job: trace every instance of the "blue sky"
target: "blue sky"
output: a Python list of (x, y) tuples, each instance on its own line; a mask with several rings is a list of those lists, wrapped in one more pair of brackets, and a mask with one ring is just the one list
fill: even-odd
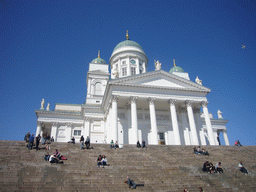
[[(114, 48), (117, 44), (125, 39), (125, 31), (129, 30), (130, 39), (139, 43), (143, 48), (149, 59), (147, 71), (154, 71), (154, 60), (159, 60), (162, 64), (162, 69), (168, 72), (173, 65), (172, 61), (176, 58), (176, 64), (188, 72), (192, 81), (198, 76), (203, 80), (203, 85), (212, 90), (208, 97), (208, 109), (217, 119), (217, 110), (221, 109), (224, 118), (230, 120), (227, 124), (228, 136), (231, 144), (238, 139), (245, 145), (255, 145), (256, 128), (255, 124), (256, 106), (255, 92), (256, 84), (255, 74), (256, 70), (256, 2), (252, 0), (216, 1), (171, 0), (161, 1), (134, 0), (126, 1), (121, 0), (109, 1), (86, 0), (80, 1), (64, 1), (50, 0), (41, 1), (25, 0), (21, 1), (8, 0), (0, 2), (0, 56), (1, 62), (0, 91), (0, 103), (1, 111), (0, 140), (22, 140), (27, 131), (35, 133), (36, 129), (36, 116), (34, 110), (40, 108), (40, 101), (44, 98), (46, 103), (50, 103), (50, 109), (54, 110), (54, 103), (70, 103), (81, 104), (85, 102), (86, 94), (86, 77), (89, 63), (97, 56), (98, 50), (102, 51), (100, 56), (108, 62)], [(242, 49), (242, 44), (246, 45), (246, 50)]]

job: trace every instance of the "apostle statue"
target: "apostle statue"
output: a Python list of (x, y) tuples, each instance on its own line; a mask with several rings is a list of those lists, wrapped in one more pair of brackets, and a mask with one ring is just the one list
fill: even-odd
[(156, 61), (155, 62), (155, 70), (161, 70), (161, 64), (158, 60)]
[(41, 108), (40, 109), (44, 110), (44, 107), (45, 101), (46, 100), (42, 99), (41, 104)]
[(49, 111), (50, 109), (50, 104), (48, 102), (46, 110)]
[(115, 69), (113, 73), (112, 74), (116, 77), (114, 78), (119, 78), (119, 74), (118, 69)]
[(196, 83), (202, 85), (202, 79), (201, 81), (198, 77), (198, 75), (195, 80)]
[(222, 114), (223, 113), (219, 110), (217, 111), (218, 117), (218, 119), (223, 119)]

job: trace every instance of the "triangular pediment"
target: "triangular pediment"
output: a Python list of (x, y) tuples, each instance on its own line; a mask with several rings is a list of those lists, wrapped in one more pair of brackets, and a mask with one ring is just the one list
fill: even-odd
[(155, 71), (142, 74), (123, 78), (116, 79), (110, 81), (110, 84), (115, 85), (127, 85), (137, 87), (143, 87), (158, 88), (175, 89), (184, 90), (199, 91), (210, 92), (210, 89), (191, 81), (181, 77), (168, 73), (164, 71), (160, 70), (161, 71)]

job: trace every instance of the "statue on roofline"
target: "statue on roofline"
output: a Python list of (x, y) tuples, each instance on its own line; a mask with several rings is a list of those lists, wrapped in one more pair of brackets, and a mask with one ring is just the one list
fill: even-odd
[(202, 79), (201, 81), (198, 77), (198, 75), (195, 80), (196, 83), (202, 85)]
[(161, 70), (161, 64), (158, 60), (156, 61), (155, 62), (155, 70)]
[(217, 113), (218, 115), (218, 119), (223, 119), (222, 114), (222, 112), (218, 109)]
[(41, 108), (39, 109), (44, 109), (45, 100), (43, 99), (42, 98), (41, 104)]

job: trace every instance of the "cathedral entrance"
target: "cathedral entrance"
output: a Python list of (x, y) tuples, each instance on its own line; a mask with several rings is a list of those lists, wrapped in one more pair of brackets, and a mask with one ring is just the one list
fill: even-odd
[(159, 141), (159, 145), (165, 145), (165, 134), (163, 132), (159, 132), (158, 135)]

